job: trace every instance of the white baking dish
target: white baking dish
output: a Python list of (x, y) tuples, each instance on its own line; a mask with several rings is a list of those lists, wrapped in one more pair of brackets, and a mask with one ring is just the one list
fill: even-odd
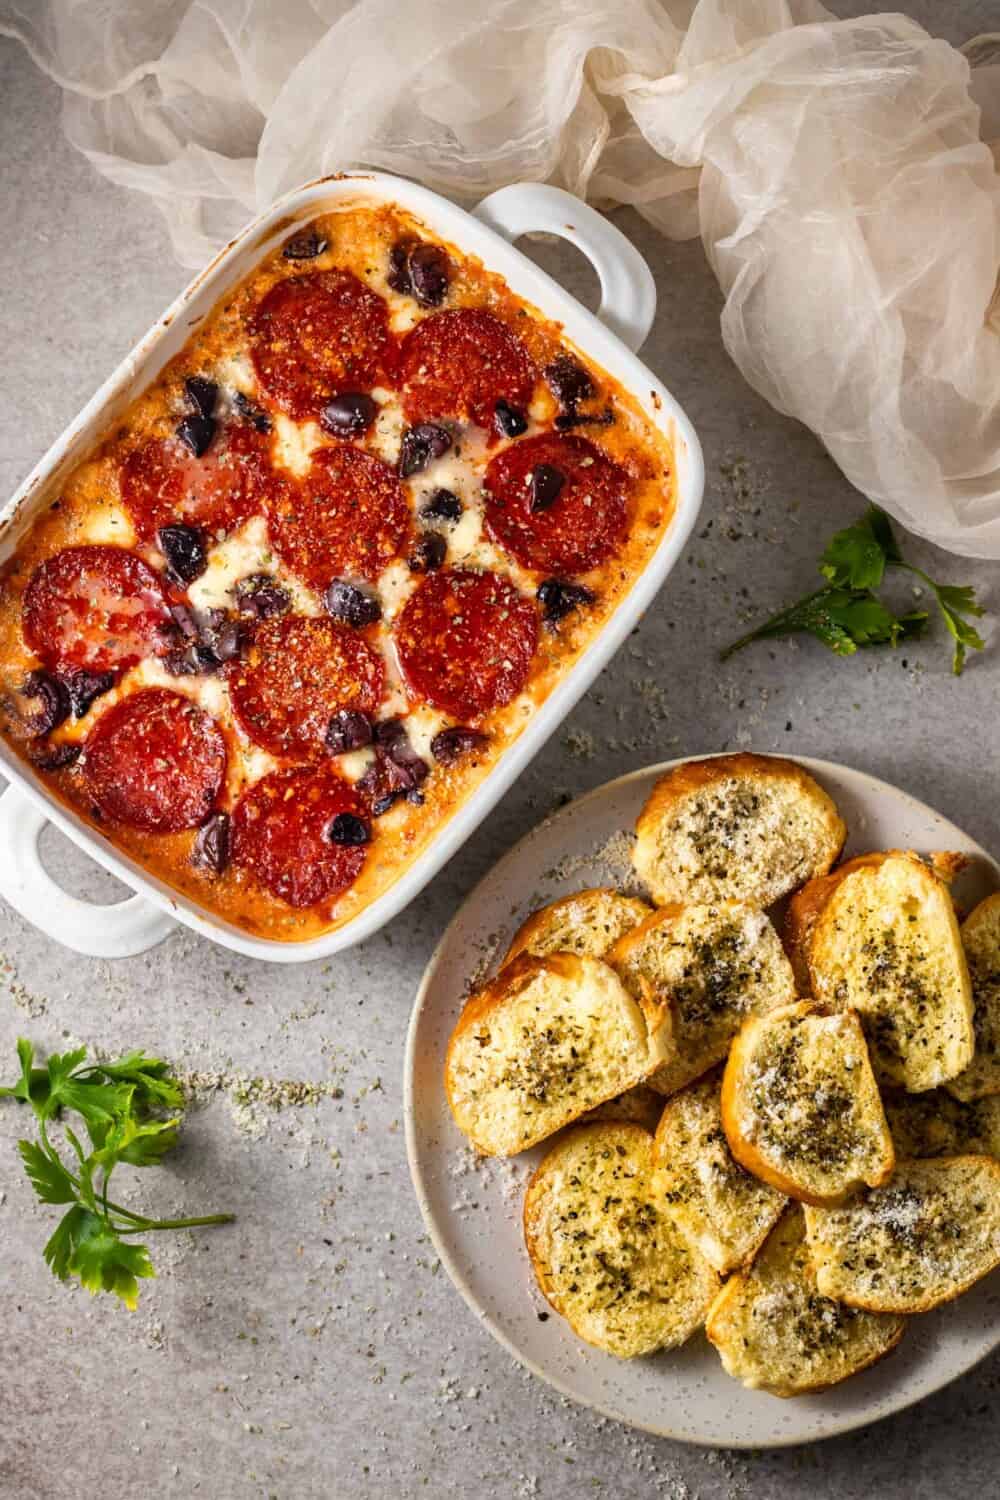
[[(295, 191), (254, 221), (193, 281), (64, 432), (0, 514), (0, 562), (8, 555), (71, 468), (185, 343), (194, 325), (290, 230), (336, 204), (393, 201), (414, 214), (434, 232), (476, 256), (507, 280), (514, 292), (563, 325), (570, 340), (625, 386), (673, 443), (677, 473), (677, 513), (652, 558), (609, 622), (478, 788), (443, 827), (438, 837), (390, 888), (344, 926), (307, 942), (291, 943), (253, 937), (165, 885), (111, 845), (51, 795), (45, 783), (0, 742), (0, 765), (11, 783), (0, 799), (0, 894), (26, 918), (71, 949), (94, 956), (121, 957), (145, 951), (169, 933), (178, 921), (231, 950), (271, 961), (296, 962), (327, 956), (369, 937), (408, 904), (475, 829), (598, 675), (652, 601), (683, 549), (700, 507), (704, 475), (700, 445), (690, 421), (670, 393), (634, 355), (647, 336), (655, 311), (655, 288), (647, 265), (629, 241), (603, 217), (566, 192), (539, 184), (514, 185), (490, 195), (470, 214), (419, 185), (383, 174), (357, 173), (318, 180)], [(137, 894), (119, 904), (100, 907), (70, 897), (51, 880), (40, 860), (37, 841), (48, 819)], [(593, 264), (600, 278), (603, 301), (595, 317), (512, 246), (520, 235), (543, 230), (573, 241)]]

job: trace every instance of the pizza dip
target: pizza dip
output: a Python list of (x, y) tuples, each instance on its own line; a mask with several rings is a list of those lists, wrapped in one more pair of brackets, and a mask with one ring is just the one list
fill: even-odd
[(674, 476), (671, 446), (630, 395), (485, 267), (396, 208), (347, 206), (323, 216), (285, 241), (196, 329), (187, 345), (55, 494), (0, 575), (0, 732), (81, 817), (156, 876), (250, 933), (290, 941), (311, 938), (352, 918), (398, 878), (481, 781), (619, 605), (658, 546), (673, 516)]

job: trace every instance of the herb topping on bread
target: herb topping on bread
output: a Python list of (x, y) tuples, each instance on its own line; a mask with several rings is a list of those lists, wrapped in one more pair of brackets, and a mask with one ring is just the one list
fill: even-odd
[(712, 902), (735, 899), (765, 908), (810, 878), (829, 870), (843, 846), (846, 830), (831, 799), (801, 766), (777, 757), (739, 753), (686, 762), (667, 772), (657, 783), (637, 822), (633, 864), (659, 905), (675, 901)]
[(639, 1126), (626, 1124), (594, 1124), (573, 1128), (552, 1148), (531, 1179), (524, 1202), (525, 1243), (542, 1293), (582, 1339), (621, 1358), (633, 1357), (682, 1343), (702, 1322), (719, 1285), (717, 1275), (680, 1232), (667, 1209), (651, 1188), (653, 1137)]
[(896, 1348), (906, 1326), (902, 1318), (857, 1310), (820, 1294), (805, 1241), (802, 1209), (795, 1205), (784, 1213), (750, 1268), (728, 1279), (711, 1308), (706, 1324), (707, 1337), (717, 1347), (726, 1372), (751, 1389), (763, 1389), (784, 1398), (821, 1391), (872, 1365)]
[(885, 1181), (893, 1169), (894, 1150), (860, 1024), (854, 1012), (830, 1012), (806, 1000), (748, 1021), (734, 1044), (724, 1074), (721, 1103), (723, 1124), (733, 1156), (748, 1170), (788, 1195), (813, 1204), (834, 1201), (862, 1183), (874, 1185)]
[(504, 961), (509, 962), (523, 951), (542, 957), (553, 952), (569, 952), (602, 959), (620, 937), (650, 915), (651, 909), (645, 901), (621, 894), (611, 888), (591, 888), (562, 898), (532, 913), (515, 934)]
[(645, 1079), (664, 1059), (670, 1034), (659, 1011), (632, 998), (612, 969), (600, 960), (563, 953), (540, 958), (524, 954), (508, 965), (467, 1002), (452, 1034), (446, 1058), (445, 1085), (455, 1121), (483, 1155), (506, 1155), (526, 1149), (602, 1103)]
[(862, 1192), (841, 1206), (805, 1209), (808, 1239), (820, 1291), (856, 1306), (887, 1312), (922, 1313), (957, 1296), (1000, 1263), (1000, 1163), (990, 1157), (970, 1156), (902, 1161), (886, 1186)]
[(722, 1127), (720, 1099), (721, 1069), (715, 1069), (671, 1098), (663, 1110), (654, 1141), (655, 1186), (669, 1204), (680, 1228), (720, 1274), (726, 1274), (751, 1259), (788, 1202), (785, 1196), (747, 1172), (732, 1156)]
[(728, 901), (714, 905), (672, 905), (653, 914), (619, 940), (606, 956), (634, 996), (671, 1009), (674, 1047), (673, 1056), (649, 1079), (652, 1086), (665, 1094), (673, 1093), (725, 1057), (731, 1041), (746, 1018), (792, 1001), (796, 994), (792, 971), (773, 926), (763, 911)]
[(836, 1008), (852, 1007), (860, 1013), (878, 1078), (916, 1092), (933, 1088), (957, 1076), (972, 1060), (974, 1039), (970, 980), (951, 897), (941, 879), (912, 853), (895, 851), (865, 855), (851, 860), (827, 877), (808, 883), (790, 902), (786, 936), (800, 966), (807, 969), (816, 998)]

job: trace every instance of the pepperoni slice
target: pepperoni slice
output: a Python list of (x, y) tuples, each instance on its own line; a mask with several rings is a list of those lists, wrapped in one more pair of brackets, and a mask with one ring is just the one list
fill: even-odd
[[(627, 527), (627, 500), (630, 484), (628, 474), (584, 437), (551, 433), (516, 442), (492, 459), (485, 476), (485, 522), (489, 536), (526, 568), (558, 573), (585, 573), (613, 553), (623, 540)], [(531, 478), (540, 465), (553, 470), (563, 478), (553, 501), (538, 505), (538, 487)]]
[(425, 318), (406, 335), (401, 352), (401, 380), (404, 386), (404, 408), (411, 422), (450, 416), (465, 417), (498, 435), (495, 406), (501, 400), (518, 409), (529, 404), (535, 381), (535, 370), (525, 347), (509, 326), (484, 308), (451, 309)]
[(234, 713), (246, 733), (257, 744), (279, 756), (314, 757), (323, 753), (323, 742), (331, 717), (343, 709), (372, 715), (383, 697), (384, 671), (382, 659), (361, 636), (329, 619), (290, 615), (265, 621), (257, 626), (244, 660), (232, 662), (226, 671)]
[(300, 480), (273, 490), (267, 506), (270, 538), (276, 551), (297, 576), (317, 590), (323, 590), (334, 578), (354, 576), (374, 580), (401, 551), (410, 527), (410, 511), (405, 493), (394, 471), (374, 455), (348, 443), (315, 450), (309, 472)]
[(137, 554), (117, 546), (83, 545), (63, 549), (45, 560), (35, 571), (26, 588), (23, 603), (22, 626), (26, 642), (49, 666), (82, 668), (97, 672), (126, 668), (147, 655), (167, 649), (161, 630), (168, 618), (167, 603), (159, 577)]
[(101, 715), (85, 742), (84, 775), (87, 789), (102, 813), (113, 820), (144, 831), (163, 834), (200, 826), (212, 810), (225, 779), (227, 760), (225, 737), (215, 720), (189, 698), (159, 687), (132, 693)]
[(388, 323), (388, 309), (385, 301), (347, 270), (331, 270), (287, 278), (272, 287), (255, 309), (250, 322), (253, 361), (261, 385), (279, 407), (295, 419), (313, 415), (333, 396), (343, 391), (367, 391), (377, 384), (393, 363), (394, 346)]
[(366, 857), (366, 846), (334, 843), (329, 836), (332, 822), (341, 812), (363, 818), (365, 809), (350, 785), (331, 770), (300, 767), (273, 772), (255, 783), (236, 805), (232, 818), (232, 859), (275, 896), (293, 907), (309, 907), (348, 888), (359, 875)]
[(260, 507), (260, 498), (274, 478), (269, 461), (269, 439), (248, 424), (236, 424), (220, 429), (200, 459), (176, 436), (150, 440), (130, 453), (120, 468), (119, 481), (122, 498), (140, 537), (152, 541), (162, 526), (180, 522), (213, 531), (233, 529)]
[(484, 714), (511, 701), (524, 685), (537, 642), (538, 626), (536, 608), (507, 580), (495, 574), (445, 569), (428, 576), (406, 604), (396, 624), (395, 637), (399, 661), (407, 685), (417, 696), (461, 721)]

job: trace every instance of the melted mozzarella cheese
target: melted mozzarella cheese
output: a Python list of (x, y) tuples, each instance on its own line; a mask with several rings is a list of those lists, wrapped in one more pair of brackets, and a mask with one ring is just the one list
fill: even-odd
[(238, 390), (249, 396), (253, 395), (257, 387), (256, 375), (248, 351), (237, 351), (217, 360), (213, 368), (213, 376), (224, 394), (231, 390)]
[(376, 592), (381, 605), (383, 618), (387, 623), (391, 623), (400, 612), (419, 582), (419, 576), (412, 573), (404, 560), (397, 559), (385, 568), (377, 581)]
[(80, 538), (81, 542), (92, 544), (107, 544), (133, 547), (136, 541), (136, 533), (127, 511), (109, 502), (94, 507), (85, 513)]
[(195, 609), (232, 608), (232, 589), (239, 580), (249, 575), (263, 572), (274, 574), (291, 595), (293, 609), (300, 614), (316, 615), (322, 612), (317, 596), (285, 569), (275, 567), (275, 558), (270, 546), (266, 519), (262, 516), (255, 516), (210, 551), (206, 571), (189, 585), (188, 596)]
[(386, 463), (395, 467), (399, 457), (401, 438), (405, 423), (401, 404), (386, 388), (375, 387), (370, 394), (379, 405), (379, 411), (370, 435), (370, 447)]
[(276, 414), (273, 419), (274, 438), (272, 452), (274, 461), (299, 476), (306, 474), (312, 466), (312, 452), (324, 442), (323, 434), (317, 423), (312, 421), (297, 423), (282, 414)]

